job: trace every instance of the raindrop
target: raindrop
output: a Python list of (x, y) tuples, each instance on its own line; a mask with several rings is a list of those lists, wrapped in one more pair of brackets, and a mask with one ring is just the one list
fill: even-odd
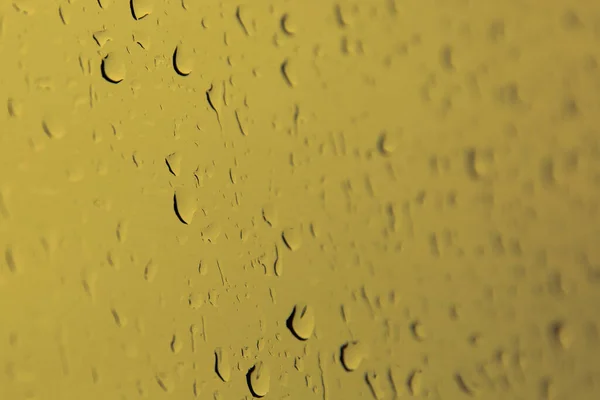
[(393, 137), (392, 137), (387, 133), (383, 132), (380, 136), (378, 142), (378, 149), (381, 154), (388, 156), (396, 150), (397, 146), (397, 144)]
[(114, 53), (110, 53), (102, 60), (101, 69), (102, 77), (106, 80), (111, 83), (117, 84), (123, 81), (125, 77), (126, 71), (125, 65), (119, 56)]
[(173, 66), (177, 74), (183, 76), (187, 76), (192, 72), (193, 68), (193, 51), (183, 43), (177, 46), (173, 54)]
[(130, 0), (130, 8), (133, 18), (137, 20), (141, 20), (152, 13), (153, 9), (152, 0)]
[(9, 98), (7, 102), (7, 106), (8, 112), (10, 116), (15, 118), (19, 118), (22, 116), (23, 112), (23, 106), (21, 102), (20, 101), (13, 98)]
[(251, 392), (253, 396), (258, 397), (263, 397), (267, 395), (270, 387), (270, 373), (268, 368), (263, 362), (259, 362), (249, 370), (246, 376), (248, 385)]
[(420, 321), (415, 321), (411, 323), (410, 328), (412, 334), (414, 338), (418, 341), (422, 341), (426, 338), (426, 334), (425, 329), (423, 325)]
[(307, 340), (312, 336), (315, 326), (315, 316), (312, 307), (302, 303), (295, 306), (290, 316), (287, 321), (287, 325), (291, 332), (300, 340)]
[(297, 229), (293, 228), (286, 228), (282, 233), (282, 238), (286, 246), (292, 251), (296, 251), (301, 247), (302, 241), (301, 234)]
[(192, 309), (197, 309), (201, 308), (204, 303), (204, 299), (200, 295), (196, 293), (191, 293), (188, 299), (188, 303)]
[(270, 227), (274, 227), (277, 225), (278, 221), (278, 213), (274, 206), (272, 205), (267, 205), (263, 207), (262, 211), (262, 215), (263, 219)]
[(290, 36), (292, 36), (296, 33), (296, 29), (295, 25), (291, 21), (289, 14), (284, 14), (281, 19), (281, 28), (284, 33)]
[(225, 382), (229, 382), (231, 375), (231, 367), (228, 355), (223, 349), (219, 347), (215, 351), (215, 371), (220, 378)]
[(285, 82), (289, 87), (293, 88), (296, 84), (295, 73), (294, 75), (292, 68), (290, 59), (286, 59), (281, 65), (280, 69)]
[(353, 341), (343, 345), (341, 349), (340, 359), (344, 368), (349, 372), (358, 369), (362, 362), (366, 356), (366, 350), (364, 346), (361, 342), (357, 341)]
[(65, 129), (63, 125), (56, 116), (47, 116), (42, 123), (42, 127), (47, 136), (53, 139), (62, 139), (65, 135)]
[(192, 221), (196, 211), (197, 206), (193, 191), (189, 189), (185, 188), (180, 188), (176, 190), (174, 197), (174, 206), (175, 212), (180, 221), (185, 224), (190, 224)]
[(165, 158), (165, 161), (169, 170), (174, 176), (178, 176), (179, 175), (181, 171), (181, 167), (182, 157), (179, 153), (172, 153)]
[(422, 392), (423, 380), (422, 371), (417, 369), (410, 372), (409, 377), (408, 375), (407, 383), (409, 391), (412, 396), (420, 396)]
[(107, 42), (112, 40), (112, 38), (110, 32), (106, 30), (101, 30), (103, 31), (98, 31), (94, 33), (93, 32), (93, 37), (98, 46), (101, 48), (105, 46)]

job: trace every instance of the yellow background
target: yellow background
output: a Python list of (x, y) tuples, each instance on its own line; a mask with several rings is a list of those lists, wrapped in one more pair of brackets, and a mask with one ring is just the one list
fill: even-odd
[(600, 123), (600, 4), (593, 1), (475, 0), (234, 1), (155, 0), (0, 0), (0, 16), (0, 261), (0, 399), (250, 399), (253, 391), (273, 399), (597, 399), (600, 395), (599, 309), (600, 305)]

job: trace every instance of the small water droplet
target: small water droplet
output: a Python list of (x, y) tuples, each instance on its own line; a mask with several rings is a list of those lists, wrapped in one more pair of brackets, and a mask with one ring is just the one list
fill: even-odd
[(296, 86), (297, 85), (296, 76), (292, 63), (290, 59), (286, 59), (281, 65), (280, 69), (285, 82), (288, 86), (292, 88)]
[(13, 7), (19, 12), (25, 15), (29, 16), (34, 14), (35, 12), (34, 1), (32, 0), (17, 0), (13, 1)]
[(192, 221), (197, 209), (196, 199), (192, 190), (187, 188), (182, 187), (177, 189), (174, 196), (174, 205), (175, 213), (182, 223), (186, 224), (190, 224)]
[(144, 279), (148, 282), (152, 282), (154, 279), (157, 273), (157, 267), (151, 259), (146, 265), (144, 269)]
[(117, 84), (121, 82), (125, 79), (126, 74), (126, 70), (125, 65), (122, 59), (122, 55), (115, 53), (109, 53), (102, 61), (101, 68), (101, 72), (104, 79), (111, 83)]
[(276, 209), (273, 205), (269, 204), (269, 205), (264, 206), (262, 210), (262, 216), (264, 220), (268, 225), (272, 227), (276, 227), (278, 223), (278, 213)]
[(282, 237), (285, 244), (291, 251), (297, 251), (301, 247), (302, 243), (302, 239), (301, 234), (298, 229), (294, 228), (286, 228), (282, 233)]
[(170, 345), (171, 351), (175, 354), (179, 353), (181, 351), (182, 347), (182, 342), (176, 337), (178, 336), (174, 334), (172, 337), (172, 339)]
[(152, 0), (130, 0), (130, 10), (134, 19), (136, 20), (140, 20), (150, 15), (153, 11), (153, 7)]
[(420, 396), (423, 391), (423, 383), (422, 370), (417, 369), (410, 372), (407, 381), (409, 391), (412, 396)]
[(369, 388), (372, 395), (375, 400), (380, 400), (384, 398), (384, 391), (382, 387), (383, 385), (382, 379), (378, 373), (374, 370), (370, 370), (365, 373), (365, 380)]
[(155, 378), (158, 385), (163, 391), (169, 393), (173, 392), (174, 388), (174, 383), (173, 378), (169, 375), (165, 373), (158, 373)]
[(366, 356), (366, 351), (365, 347), (361, 342), (357, 341), (353, 341), (347, 343), (342, 346), (341, 351), (341, 361), (344, 368), (348, 371), (353, 371), (357, 369), (361, 364)]
[(204, 300), (202, 296), (196, 293), (191, 293), (188, 299), (189, 306), (193, 309), (198, 309), (202, 307), (204, 303)]
[(220, 378), (225, 382), (229, 382), (231, 375), (231, 365), (229, 361), (229, 356), (227, 352), (222, 348), (220, 347), (215, 350), (215, 371)]
[(281, 18), (281, 28), (284, 33), (290, 36), (291, 36), (295, 35), (296, 31), (296, 27), (291, 18), (289, 14), (284, 14)]
[(61, 122), (57, 116), (52, 115), (44, 118), (42, 125), (43, 129), (47, 136), (53, 139), (60, 139), (64, 137), (66, 133), (65, 127)]
[(573, 334), (565, 323), (564, 321), (556, 321), (551, 323), (549, 329), (551, 338), (555, 345), (565, 350), (570, 348), (572, 344), (573, 340)]
[(165, 161), (170, 172), (175, 176), (179, 176), (181, 170), (182, 156), (178, 153), (176, 152), (169, 155), (165, 158)]
[(410, 326), (410, 329), (413, 336), (417, 341), (423, 341), (426, 337), (426, 333), (425, 329), (423, 325), (420, 321), (413, 321)]
[(262, 362), (259, 362), (249, 370), (247, 374), (247, 381), (250, 390), (255, 397), (263, 397), (268, 394), (270, 387), (270, 372), (268, 367)]
[(7, 106), (8, 112), (10, 116), (16, 118), (20, 118), (23, 114), (23, 107), (22, 102), (14, 98), (9, 98), (7, 102)]
[(220, 225), (216, 222), (212, 223), (207, 226), (202, 230), (201, 235), (205, 240), (211, 243), (215, 243), (221, 233), (221, 229)]
[(388, 133), (385, 132), (380, 135), (378, 143), (378, 148), (381, 154), (386, 155), (386, 156), (391, 154), (397, 149), (397, 144), (395, 138)]
[(192, 72), (194, 64), (193, 50), (185, 44), (181, 42), (181, 44), (177, 46), (173, 54), (173, 66), (177, 74), (183, 76), (187, 76)]
[(107, 42), (112, 40), (112, 36), (108, 30), (103, 30), (93, 33), (93, 37), (99, 47), (101, 48), (105, 46)]
[(301, 340), (307, 340), (312, 336), (315, 326), (315, 317), (313, 308), (303, 303), (300, 303), (294, 307), (288, 321), (288, 327), (297, 338)]

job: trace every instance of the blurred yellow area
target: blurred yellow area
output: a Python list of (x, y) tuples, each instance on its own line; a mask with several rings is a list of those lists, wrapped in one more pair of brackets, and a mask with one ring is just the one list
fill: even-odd
[(577, 0), (297, 0), (211, 1), (177, 0), (0, 0), (0, 400), (264, 399), (596, 400), (600, 395), (600, 2)]

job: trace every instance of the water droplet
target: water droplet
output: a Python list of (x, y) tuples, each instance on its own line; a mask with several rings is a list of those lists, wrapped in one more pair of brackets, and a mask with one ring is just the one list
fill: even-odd
[(69, 25), (70, 21), (71, 14), (68, 6), (64, 5), (60, 5), (59, 8), (59, 15), (64, 25)]
[(170, 345), (171, 351), (175, 354), (179, 353), (181, 351), (182, 347), (183, 346), (181, 341), (176, 337), (178, 336), (174, 334), (172, 337), (172, 339)]
[(303, 303), (301, 303), (295, 306), (288, 320), (288, 327), (297, 338), (301, 340), (307, 340), (312, 336), (315, 326), (315, 317), (313, 308)]
[(272, 205), (267, 205), (263, 207), (262, 212), (262, 216), (264, 220), (268, 225), (272, 227), (276, 227), (278, 223), (278, 213), (274, 206)]
[(9, 98), (7, 102), (7, 106), (8, 112), (10, 116), (16, 118), (20, 118), (23, 114), (23, 107), (22, 102), (13, 98)]
[(418, 341), (423, 341), (426, 337), (426, 333), (425, 329), (423, 325), (420, 321), (415, 321), (411, 323), (410, 328), (412, 334), (414, 338)]
[(196, 293), (192, 293), (189, 297), (188, 302), (191, 308), (193, 309), (197, 309), (201, 308), (204, 303), (204, 300), (202, 296)]
[(296, 86), (297, 84), (295, 76), (296, 76), (293, 70), (293, 67), (290, 59), (286, 59), (281, 65), (280, 69), (285, 82), (288, 86), (292, 88)]
[(121, 243), (123, 243), (126, 241), (128, 229), (128, 222), (126, 221), (122, 221), (118, 224), (116, 233), (118, 241)]
[(43, 129), (47, 136), (53, 139), (60, 139), (64, 137), (66, 133), (64, 126), (60, 120), (57, 116), (52, 115), (44, 118), (42, 125)]
[(299, 356), (295, 358), (294, 362), (294, 366), (297, 371), (302, 372), (304, 371), (305, 367), (305, 363), (303, 358)]
[(14, 249), (12, 247), (8, 246), (5, 252), (5, 258), (6, 264), (8, 267), (11, 273), (14, 273), (18, 271), (18, 266), (16, 262), (15, 253)]
[(174, 205), (175, 213), (182, 223), (186, 224), (190, 224), (192, 221), (197, 209), (197, 205), (196, 200), (194, 193), (191, 189), (182, 187), (177, 189), (174, 196)]
[(281, 19), (281, 28), (284, 33), (290, 36), (293, 36), (296, 32), (296, 27), (291, 20), (291, 18), (289, 14), (284, 14)]
[(201, 233), (201, 236), (206, 240), (211, 243), (215, 243), (221, 233), (221, 229), (220, 225), (216, 222), (205, 227)]
[(220, 378), (225, 382), (229, 382), (231, 375), (231, 366), (229, 360), (229, 356), (226, 351), (219, 347), (215, 351), (215, 371)]
[(465, 153), (465, 166), (467, 174), (471, 179), (476, 180), (488, 177), (490, 175), (492, 166), (494, 162), (493, 152), (489, 151), (485, 151), (472, 149), (468, 149)]
[(137, 20), (141, 20), (151, 14), (153, 10), (152, 0), (130, 0), (130, 8), (133, 18)]
[(421, 370), (416, 369), (410, 372), (407, 381), (409, 391), (412, 396), (420, 396), (423, 391), (423, 379)]
[(366, 351), (365, 347), (361, 342), (357, 341), (352, 341), (342, 346), (341, 351), (341, 361), (344, 368), (348, 371), (354, 371), (359, 367), (366, 356)]
[(567, 326), (563, 321), (556, 321), (551, 323), (549, 329), (551, 338), (555, 345), (565, 350), (570, 348), (572, 344), (573, 340), (573, 334)]
[(144, 279), (148, 282), (152, 282), (154, 279), (158, 271), (157, 272), (157, 267), (151, 259), (146, 265), (144, 269)]
[(173, 54), (173, 66), (177, 74), (183, 76), (187, 76), (192, 72), (194, 64), (194, 54), (192, 49), (185, 44), (181, 43), (181, 44), (177, 46)]
[(127, 319), (120, 314), (119, 313), (116, 309), (112, 308), (111, 311), (111, 313), (115, 322), (115, 324), (119, 327), (125, 327), (127, 323)]
[(259, 362), (249, 370), (247, 374), (247, 381), (250, 390), (252, 394), (256, 397), (263, 397), (268, 394), (270, 387), (270, 372), (267, 366), (263, 362)]
[(179, 176), (181, 169), (182, 156), (178, 153), (172, 153), (165, 158), (165, 161), (170, 172), (175, 176)]
[(251, 30), (255, 30), (254, 21), (249, 14), (247, 7), (243, 6), (238, 6), (236, 10), (236, 18), (246, 36), (251, 36), (252, 34)]
[(475, 380), (471, 379), (464, 374), (458, 373), (454, 374), (454, 379), (459, 389), (464, 393), (470, 396), (478, 395), (480, 392), (480, 388), (478, 384)]
[(238, 127), (239, 131), (241, 132), (243, 136), (248, 136), (249, 132), (248, 131), (248, 118), (246, 115), (245, 111), (236, 108), (235, 113), (236, 120)]
[(302, 238), (300, 233), (298, 229), (294, 228), (286, 228), (282, 233), (282, 237), (285, 244), (291, 251), (297, 251), (301, 246), (302, 242)]
[(169, 393), (173, 392), (174, 388), (174, 383), (173, 378), (169, 375), (165, 373), (158, 373), (155, 378), (158, 385), (163, 391)]
[(379, 400), (384, 399), (384, 391), (382, 387), (383, 384), (382, 379), (379, 374), (375, 371), (371, 370), (366, 372), (365, 376), (365, 380), (367, 384), (374, 399)]
[(380, 136), (378, 143), (378, 148), (381, 154), (385, 155), (389, 155), (395, 151), (397, 147), (396, 139), (389, 134), (384, 132)]
[(93, 32), (93, 37), (99, 47), (101, 48), (105, 46), (107, 42), (112, 40), (112, 36), (108, 30), (101, 30), (103, 31), (98, 31), (94, 33)]
[(103, 9), (107, 9), (110, 5), (112, 5), (114, 0), (96, 0), (98, 1), (98, 5)]
[(101, 72), (104, 79), (111, 83), (117, 84), (123, 81), (126, 75), (126, 70), (125, 65), (119, 54), (113, 53), (109, 53), (102, 61), (101, 68)]
[(13, 2), (13, 7), (19, 12), (25, 15), (32, 15), (35, 13), (34, 2), (33, 0), (16, 0), (14, 1)]

